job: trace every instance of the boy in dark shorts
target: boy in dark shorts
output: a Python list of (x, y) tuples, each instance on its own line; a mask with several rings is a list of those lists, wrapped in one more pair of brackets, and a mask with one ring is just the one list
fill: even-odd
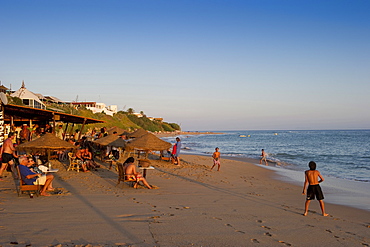
[[(305, 173), (305, 180), (302, 194), (305, 195), (306, 193), (306, 187), (307, 189), (307, 195), (305, 205), (305, 211), (303, 215), (305, 216), (308, 214), (308, 210), (310, 202), (310, 201), (315, 199), (315, 196), (319, 203), (322, 211), (322, 215), (325, 216), (329, 216), (325, 212), (324, 202), (323, 201), (324, 197), (320, 186), (319, 183), (323, 182), (324, 180), (319, 171), (316, 170), (316, 164), (314, 161), (310, 161), (309, 166), (310, 170), (306, 170)], [(320, 180), (317, 179), (320, 178)]]

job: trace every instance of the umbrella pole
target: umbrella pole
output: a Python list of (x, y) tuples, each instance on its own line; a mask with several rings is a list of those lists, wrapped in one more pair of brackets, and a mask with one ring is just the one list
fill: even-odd
[(48, 166), (48, 168), (51, 169), (50, 155), (50, 150), (49, 149), (45, 150), (47, 151), (47, 158), (48, 162), (47, 160)]

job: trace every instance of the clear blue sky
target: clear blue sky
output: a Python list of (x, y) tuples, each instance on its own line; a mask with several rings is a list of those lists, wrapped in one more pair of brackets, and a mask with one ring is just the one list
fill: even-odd
[(149, 116), (162, 117), (167, 121), (179, 123), (184, 130), (299, 129), (347, 129), (370, 128), (370, 0), (335, 0), (331, 1), (279, 0), (230, 1), (206, 0), (141, 0), (97, 1), (89, 0), (37, 1), (0, 0), (0, 79), (3, 85), (17, 90), (23, 79), (28, 89), (36, 93), (55, 96), (65, 101), (93, 101), (119, 105), (119, 110), (131, 108), (138, 112), (143, 111)]

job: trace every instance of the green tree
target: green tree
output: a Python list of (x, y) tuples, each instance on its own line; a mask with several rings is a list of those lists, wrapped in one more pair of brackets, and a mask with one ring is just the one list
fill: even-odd
[(134, 113), (134, 109), (132, 108), (128, 108), (127, 113), (132, 114)]

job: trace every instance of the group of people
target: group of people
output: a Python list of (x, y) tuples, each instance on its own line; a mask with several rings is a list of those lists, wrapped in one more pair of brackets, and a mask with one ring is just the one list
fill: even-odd
[(80, 160), (81, 162), (82, 170), (83, 168), (84, 172), (89, 172), (89, 169), (93, 169), (95, 170), (100, 167), (97, 165), (93, 159), (93, 155), (92, 153), (87, 146), (81, 146), (78, 150), (75, 155), (76, 159)]
[[(323, 182), (324, 178), (316, 168), (316, 164), (314, 161), (310, 161), (308, 165), (310, 169), (305, 171), (305, 178), (302, 195), (306, 195), (305, 210), (303, 214), (305, 216), (307, 216), (309, 207), (311, 200), (315, 199), (319, 201), (319, 203), (323, 216), (327, 216), (329, 215), (325, 212), (324, 197), (323, 193), (319, 184)], [(211, 171), (217, 164), (218, 168), (217, 171), (221, 170), (220, 169), (220, 154), (219, 149), (217, 146), (212, 156), (213, 162), (213, 166), (211, 167)], [(262, 161), (264, 161), (266, 166), (268, 166), (267, 157), (267, 153), (262, 148), (261, 158), (259, 163), (262, 164)]]
[[(5, 169), (10, 166), (15, 178), (18, 175), (15, 169), (15, 164), (14, 159), (19, 157), (19, 168), (23, 181), (27, 184), (35, 184), (44, 185), (41, 191), (41, 195), (48, 196), (47, 191), (53, 190), (52, 183), (54, 176), (50, 174), (41, 174), (35, 171), (31, 168), (35, 163), (33, 159), (24, 155), (18, 157), (13, 144), (16, 137), (15, 132), (10, 132), (1, 149), (2, 163), (0, 169), (0, 180), (2, 180), (2, 176)], [(325, 180), (317, 169), (316, 171), (316, 163), (312, 161), (309, 164), (310, 170), (305, 171), (305, 179), (302, 194), (306, 195), (305, 210), (303, 215), (307, 216), (310, 202), (316, 198), (319, 202), (324, 217), (329, 215), (325, 212), (324, 197), (319, 184)], [(141, 181), (149, 189), (153, 189), (151, 187), (141, 173), (137, 172), (133, 157), (129, 157), (124, 163), (125, 174), (127, 178), (135, 181), (134, 187), (136, 188)], [(93, 160), (93, 156), (88, 147), (84, 146), (77, 151), (76, 156), (77, 159), (81, 160), (83, 169), (86, 173), (89, 167), (96, 170), (97, 166)], [(173, 147), (171, 155), (172, 163), (176, 165), (180, 165), (180, 160), (179, 156), (181, 148), (181, 141), (179, 137), (176, 138), (176, 143)], [(216, 165), (217, 167), (217, 171), (220, 171), (221, 163), (220, 161), (221, 155), (217, 146), (214, 153), (212, 154), (213, 164), (211, 172)], [(263, 160), (267, 166), (267, 153), (262, 149), (260, 163), (261, 165)]]
[(51, 195), (47, 192), (50, 191), (54, 191), (54, 189), (52, 183), (54, 177), (52, 174), (48, 173), (43, 173), (39, 171), (36, 171), (35, 166), (35, 162), (32, 157), (29, 157), (25, 155), (23, 155), (19, 157), (19, 165), (18, 167), (23, 181), (28, 185), (42, 185), (42, 188), (40, 192), (40, 195), (45, 196), (49, 196)]
[[(16, 138), (16, 133), (10, 132), (7, 139), (4, 142), (0, 152), (2, 158), (0, 172), (0, 180), (2, 180), (3, 173), (9, 165), (15, 179), (21, 179), (28, 185), (43, 185), (40, 194), (44, 196), (49, 196), (48, 191), (54, 190), (52, 183), (54, 176), (51, 174), (43, 174), (41, 171), (37, 172), (32, 168), (35, 166), (35, 162), (32, 157), (29, 157), (25, 155), (18, 155), (12, 141)], [(19, 163), (18, 168), (20, 172), (21, 178), (18, 178), (18, 174), (15, 160), (18, 158)]]

